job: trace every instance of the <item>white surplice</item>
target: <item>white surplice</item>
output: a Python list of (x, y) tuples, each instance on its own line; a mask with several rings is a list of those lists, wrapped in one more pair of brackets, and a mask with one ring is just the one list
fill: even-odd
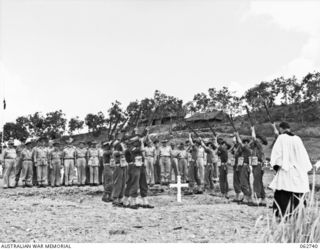
[(305, 193), (310, 191), (309, 186), (308, 171), (312, 170), (312, 165), (310, 159), (301, 139), (297, 135), (291, 136), (287, 134), (281, 134), (277, 139), (273, 147), (271, 154), (271, 160), (270, 162), (272, 166), (277, 165), (281, 167), (270, 184), (270, 188), (274, 190), (283, 190), (296, 193)]

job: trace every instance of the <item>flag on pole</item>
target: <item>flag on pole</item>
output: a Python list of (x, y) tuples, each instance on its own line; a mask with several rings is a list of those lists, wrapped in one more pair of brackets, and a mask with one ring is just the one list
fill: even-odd
[(3, 103), (3, 108), (5, 111), (6, 107), (6, 100), (4, 98)]

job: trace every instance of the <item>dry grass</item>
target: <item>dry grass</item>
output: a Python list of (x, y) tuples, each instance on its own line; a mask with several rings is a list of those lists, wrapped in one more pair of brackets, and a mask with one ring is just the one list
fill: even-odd
[(304, 206), (302, 201), (300, 204), (291, 215), (288, 210), (285, 215), (281, 219), (277, 218), (274, 214), (270, 217), (269, 215), (257, 222), (257, 224), (263, 224), (267, 226), (263, 229), (262, 238), (262, 242), (275, 243), (313, 243), (320, 242), (320, 211), (318, 202), (315, 196), (315, 190), (316, 176), (314, 170), (313, 177), (313, 182), (312, 191), (305, 197), (300, 199), (307, 199), (307, 206)]

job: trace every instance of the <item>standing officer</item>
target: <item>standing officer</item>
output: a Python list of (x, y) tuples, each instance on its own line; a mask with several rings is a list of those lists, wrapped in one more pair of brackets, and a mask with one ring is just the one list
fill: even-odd
[(37, 179), (38, 187), (46, 187), (48, 183), (47, 178), (48, 174), (47, 173), (48, 169), (49, 157), (47, 149), (45, 148), (46, 138), (42, 137), (38, 139), (38, 147), (35, 149), (34, 154), (34, 162), (37, 169)]
[(253, 190), (254, 198), (258, 198), (258, 201), (254, 203), (255, 205), (262, 206), (266, 206), (266, 194), (264, 189), (263, 180), (263, 173), (264, 175), (263, 167), (263, 163), (265, 159), (265, 154), (264, 156), (262, 144), (267, 145), (267, 140), (263, 137), (260, 135), (256, 135), (254, 126), (253, 128), (252, 126), (252, 142), (250, 143), (250, 147), (252, 152), (251, 159), (252, 170), (253, 176)]
[(99, 167), (101, 155), (100, 156), (100, 151), (97, 147), (97, 143), (96, 141), (92, 141), (91, 144), (91, 146), (88, 151), (88, 163), (90, 174), (90, 182), (89, 180), (90, 185), (94, 186), (98, 186), (99, 184)]
[(25, 144), (25, 148), (22, 150), (21, 155), (22, 168), (21, 177), (23, 187), (32, 187), (33, 167), (32, 148), (31, 144), (31, 140), (26, 140)]
[(155, 149), (151, 143), (151, 141), (147, 141), (145, 146), (145, 163), (147, 174), (147, 183), (151, 186), (153, 186), (155, 183), (155, 178), (154, 165), (155, 153)]
[(181, 175), (181, 181), (183, 182), (187, 182), (188, 180), (188, 153), (186, 149), (185, 150), (185, 145), (182, 141), (182, 143), (180, 143), (179, 147), (178, 162), (178, 166), (179, 172)]
[(162, 146), (160, 146), (159, 150), (159, 154), (160, 160), (159, 160), (161, 171), (161, 185), (170, 183), (170, 178), (169, 180), (170, 175), (171, 163), (171, 146), (170, 148), (167, 144), (168, 141), (167, 140), (163, 140), (162, 142)]
[(62, 151), (61, 153), (59, 146), (61, 145), (57, 142), (56, 142), (52, 144), (53, 148), (53, 151), (52, 149), (49, 155), (50, 163), (51, 174), (50, 177), (51, 179), (50, 184), (51, 182), (51, 187), (59, 187), (61, 184), (61, 178), (60, 171), (62, 167)]
[(102, 146), (103, 146), (103, 150), (102, 161), (104, 168), (102, 177), (104, 190), (102, 201), (107, 202), (111, 202), (113, 201), (112, 197), (113, 187), (113, 181), (114, 169), (116, 168), (115, 163), (115, 162), (112, 156), (113, 150), (110, 144), (112, 143), (108, 142), (104, 142)]
[(26, 145), (22, 144), (16, 147), (17, 158), (16, 158), (15, 177), (15, 187), (17, 187), (19, 182), (20, 177), (22, 170), (22, 166), (21, 153), (25, 147), (25, 146)]
[[(53, 145), (54, 141), (52, 140), (50, 140), (49, 139), (47, 148), (48, 154), (50, 157), (50, 153), (54, 150), (54, 146)], [(48, 171), (48, 178), (47, 176), (48, 180), (48, 184), (50, 187), (51, 181), (52, 177), (51, 179), (52, 171), (53, 171), (49, 166)]]
[(3, 180), (4, 184), (3, 188), (14, 188), (15, 186), (15, 175), (16, 171), (15, 170), (16, 164), (16, 160), (17, 156), (16, 151), (14, 147), (14, 142), (11, 138), (8, 143), (8, 148), (4, 149), (3, 155), (4, 169), (4, 176)]
[(170, 146), (171, 146), (171, 160), (170, 177), (170, 182), (173, 181), (172, 172), (174, 172), (174, 180), (176, 184), (177, 182), (177, 176), (179, 175), (179, 171), (178, 162), (179, 151), (176, 147), (175, 143), (172, 142)]
[(157, 139), (153, 142), (155, 151), (154, 156), (154, 174), (155, 184), (160, 184), (161, 182), (161, 172), (159, 155), (160, 153), (160, 149), (159, 151), (160, 144), (158, 139)]
[(68, 142), (67, 140), (67, 145), (65, 149), (63, 151), (63, 157), (64, 173), (65, 177), (64, 182), (65, 182), (65, 186), (70, 186), (77, 183), (76, 182), (75, 168), (76, 164), (75, 159), (75, 149), (71, 144), (73, 140), (72, 138), (69, 138)]
[(85, 147), (85, 142), (81, 141), (79, 144), (79, 148), (76, 149), (75, 154), (76, 159), (76, 163), (78, 178), (78, 185), (80, 186), (84, 186), (86, 182), (86, 167), (87, 163), (86, 159), (87, 155), (87, 150)]

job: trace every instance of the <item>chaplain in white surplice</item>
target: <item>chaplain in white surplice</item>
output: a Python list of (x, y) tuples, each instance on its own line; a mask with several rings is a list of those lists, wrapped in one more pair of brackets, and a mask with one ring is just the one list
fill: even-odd
[(276, 216), (283, 216), (288, 208), (288, 211), (291, 212), (298, 206), (300, 199), (304, 194), (310, 191), (309, 186), (308, 171), (312, 170), (312, 166), (310, 159), (302, 141), (298, 136), (293, 134), (290, 130), (290, 124), (283, 122), (279, 124), (281, 134), (278, 137), (273, 147), (271, 154), (271, 165), (277, 172), (269, 187), (275, 191), (273, 208), (275, 212)]

